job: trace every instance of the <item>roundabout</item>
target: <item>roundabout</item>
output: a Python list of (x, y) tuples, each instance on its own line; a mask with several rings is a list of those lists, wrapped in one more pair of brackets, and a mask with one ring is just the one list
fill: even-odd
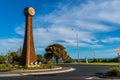
[(107, 70), (113, 67), (114, 66), (107, 66), (93, 65), (89, 65), (73, 64), (61, 64), (58, 66), (62, 66), (60, 68), (48, 69), (35, 70), (29, 71), (31, 70), (27, 71), (28, 70), (21, 72), (23, 71), (19, 72), (20, 71), (16, 72), (18, 71), (9, 72), (9, 74), (5, 73), (3, 75), (3, 72), (0, 73), (0, 80), (9, 80), (7, 79), (14, 80), (41, 80), (39, 79), (44, 80), (119, 80), (119, 77), (107, 76), (105, 74)]

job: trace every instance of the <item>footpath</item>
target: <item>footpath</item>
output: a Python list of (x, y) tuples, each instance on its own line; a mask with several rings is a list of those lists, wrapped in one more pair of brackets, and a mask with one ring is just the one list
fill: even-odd
[(29, 70), (14, 70), (4, 71), (0, 71), (0, 77), (4, 77), (15, 76), (19, 76), (32, 75), (41, 75), (50, 74), (61, 73), (73, 71), (76, 70), (74, 68), (66, 67), (60, 67), (58, 68), (47, 69), (43, 69)]

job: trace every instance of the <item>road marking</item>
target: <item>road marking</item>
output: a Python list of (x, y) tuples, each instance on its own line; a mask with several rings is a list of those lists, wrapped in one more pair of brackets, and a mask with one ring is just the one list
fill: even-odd
[(87, 80), (98, 79), (103, 79), (101, 78), (100, 78), (93, 76), (94, 77), (89, 77), (85, 79)]

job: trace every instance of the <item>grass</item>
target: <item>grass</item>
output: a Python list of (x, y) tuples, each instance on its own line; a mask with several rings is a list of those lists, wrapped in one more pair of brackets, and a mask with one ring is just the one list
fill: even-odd
[(77, 63), (79, 62), (75, 62), (70, 64), (75, 64), (88, 65), (94, 65), (107, 66), (118, 66), (118, 63), (112, 62), (101, 62), (97, 63), (99, 62), (95, 63), (87, 63), (81, 62)]
[(49, 64), (42, 64), (38, 66), (34, 67), (29, 67), (17, 65), (12, 65), (0, 64), (0, 69), (1, 71), (8, 70), (29, 70), (40, 69), (44, 69), (57, 68), (58, 66), (51, 64), (53, 65)]

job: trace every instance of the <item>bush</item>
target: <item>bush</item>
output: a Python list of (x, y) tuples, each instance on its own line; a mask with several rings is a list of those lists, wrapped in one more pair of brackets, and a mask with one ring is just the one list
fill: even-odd
[(99, 59), (95, 59), (91, 62), (95, 63), (93, 62), (101, 62), (101, 60)]
[(120, 68), (111, 68), (111, 69), (107, 71), (107, 75), (110, 76), (116, 76), (120, 77)]
[(64, 63), (71, 63), (73, 61), (64, 61)]
[(102, 60), (102, 62), (110, 62), (110, 60), (109, 59), (106, 59)]

